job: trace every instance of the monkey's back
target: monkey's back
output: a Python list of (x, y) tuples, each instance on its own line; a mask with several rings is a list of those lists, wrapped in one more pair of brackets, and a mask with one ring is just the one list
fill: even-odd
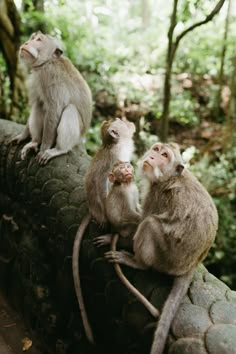
[(91, 214), (99, 224), (104, 224), (107, 220), (105, 208), (105, 200), (108, 193), (108, 175), (114, 163), (116, 162), (117, 158), (112, 152), (111, 149), (107, 148), (101, 147), (93, 159), (86, 173), (85, 178), (85, 185), (86, 191), (89, 210)]
[(160, 182), (152, 185), (146, 197), (144, 205), (144, 211), (143, 220), (134, 238), (134, 246), (135, 252), (142, 262), (148, 266), (153, 266), (156, 270), (174, 275), (181, 275), (192, 269), (206, 257), (209, 249), (214, 241), (218, 225), (218, 216), (216, 208), (209, 194), (205, 189), (190, 172), (186, 170), (182, 176), (174, 178), (167, 182)]

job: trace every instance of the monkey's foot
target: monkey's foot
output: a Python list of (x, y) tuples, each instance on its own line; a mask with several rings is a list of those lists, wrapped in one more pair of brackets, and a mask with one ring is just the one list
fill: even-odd
[(135, 259), (133, 254), (130, 253), (125, 251), (109, 251), (104, 254), (104, 255), (107, 260), (112, 263), (117, 263), (126, 265), (135, 269), (147, 269)]
[(28, 143), (23, 147), (23, 149), (21, 151), (21, 160), (24, 160), (28, 151), (28, 150), (33, 149), (36, 153), (38, 150), (38, 145), (40, 145), (36, 142), (32, 142), (32, 141)]
[(44, 151), (40, 151), (36, 157), (37, 162), (41, 165), (46, 165), (50, 159), (51, 159), (57, 156), (64, 154), (68, 152), (68, 150), (60, 150), (56, 148), (51, 148), (53, 149), (48, 149)]
[(104, 234), (106, 235), (99, 236), (94, 239), (93, 243), (98, 247), (99, 247), (111, 244), (112, 236), (112, 234)]

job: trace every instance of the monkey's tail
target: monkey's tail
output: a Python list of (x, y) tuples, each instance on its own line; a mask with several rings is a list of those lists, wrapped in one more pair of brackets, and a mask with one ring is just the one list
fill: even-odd
[(166, 341), (172, 321), (178, 309), (183, 298), (186, 294), (193, 277), (193, 271), (191, 271), (186, 274), (176, 277), (173, 284), (173, 287), (164, 305), (156, 330), (154, 334), (154, 338), (150, 354), (162, 354), (165, 346)]
[(81, 285), (80, 279), (79, 258), (79, 254), (83, 235), (91, 219), (91, 215), (88, 213), (84, 218), (81, 223), (77, 231), (76, 236), (74, 242), (73, 248), (72, 263), (73, 277), (75, 289), (76, 294), (79, 305), (80, 310), (83, 324), (86, 336), (88, 340), (91, 344), (94, 344), (94, 338), (90, 324), (87, 315), (84, 302)]
[[(118, 263), (114, 263), (114, 267), (116, 272), (118, 276), (122, 282), (128, 289), (130, 292), (134, 294), (137, 298), (147, 309), (152, 315), (152, 316), (156, 318), (159, 317), (159, 311), (142, 295), (129, 281), (125, 276), (119, 264)], [(116, 251), (116, 246), (120, 235), (116, 234), (112, 237), (111, 247), (111, 251)]]

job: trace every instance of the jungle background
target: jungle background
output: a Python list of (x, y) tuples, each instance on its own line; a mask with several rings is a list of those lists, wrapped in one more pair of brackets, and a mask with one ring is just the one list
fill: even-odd
[(0, 117), (22, 123), (26, 122), (29, 112), (26, 84), (27, 70), (21, 66), (18, 59), (19, 46), (35, 31), (40, 30), (61, 38), (64, 44), (64, 52), (81, 72), (89, 84), (93, 94), (94, 108), (92, 125), (86, 136), (86, 147), (90, 155), (94, 154), (100, 142), (99, 128), (102, 121), (109, 118), (125, 116), (136, 124), (135, 144), (136, 148), (136, 159), (154, 142), (158, 140), (179, 142), (185, 159), (193, 172), (207, 188), (213, 197), (218, 209), (220, 218), (217, 239), (205, 263), (207, 269), (236, 290), (236, 100), (236, 3), (232, 0), (105, 0), (21, 0), (0, 0)]

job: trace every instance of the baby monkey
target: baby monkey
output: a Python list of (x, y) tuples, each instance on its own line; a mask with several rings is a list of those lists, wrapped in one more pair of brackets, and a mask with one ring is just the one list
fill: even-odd
[[(105, 202), (106, 216), (112, 227), (112, 231), (117, 234), (109, 234), (97, 237), (94, 242), (98, 246), (102, 246), (111, 243), (111, 247), (112, 251), (116, 251), (116, 247), (119, 236), (118, 233), (121, 237), (121, 245), (124, 239), (129, 242), (128, 247), (132, 242), (132, 238), (137, 228), (141, 218), (141, 210), (139, 204), (139, 193), (136, 184), (133, 182), (134, 178), (134, 170), (132, 165), (128, 162), (117, 161), (114, 165), (112, 171), (108, 176), (109, 180), (112, 185)], [(138, 299), (150, 312), (154, 317), (158, 317), (159, 313), (157, 309), (128, 281), (118, 264), (114, 264), (115, 269), (120, 279), (123, 283)]]
[[(119, 233), (122, 237), (126, 238), (133, 235), (135, 232), (141, 216), (141, 210), (139, 204), (139, 193), (137, 187), (133, 181), (134, 177), (134, 170), (132, 165), (128, 162), (117, 161), (113, 166), (112, 171), (108, 175), (109, 182), (112, 184), (109, 192), (105, 201), (105, 209), (107, 218), (112, 226), (112, 231)], [(97, 237), (95, 240), (95, 244), (99, 246), (105, 245), (111, 243), (112, 234)]]
[(179, 148), (176, 144), (165, 144), (157, 143), (145, 154), (140, 163), (142, 176), (147, 182), (146, 194), (142, 205), (143, 209), (142, 219), (134, 236), (133, 241), (134, 255), (122, 252), (109, 252), (105, 255), (110, 261), (128, 265), (134, 268), (145, 269), (149, 268), (175, 276), (173, 287), (164, 305), (153, 340), (151, 354), (159, 354), (163, 353), (170, 326), (181, 302), (187, 291), (192, 279), (194, 271), (199, 263), (206, 257), (210, 248), (214, 241), (218, 225), (218, 216), (216, 208), (209, 194), (197, 179), (184, 167)]

